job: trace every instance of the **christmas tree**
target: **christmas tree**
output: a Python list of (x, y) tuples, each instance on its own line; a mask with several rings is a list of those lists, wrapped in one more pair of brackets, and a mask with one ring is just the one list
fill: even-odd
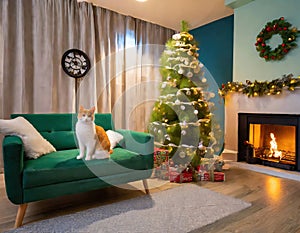
[(198, 59), (199, 55), (198, 51), (199, 49), (196, 41), (188, 31), (188, 24), (183, 20), (181, 32), (173, 35), (171, 39), (166, 44), (165, 49), (161, 56), (161, 66), (160, 71), (162, 78), (160, 85), (160, 95), (154, 106), (149, 126), (149, 131), (155, 138), (155, 143), (157, 147), (168, 149), (171, 158), (176, 165), (192, 166), (194, 169), (198, 166), (202, 157), (212, 157), (214, 152), (213, 146), (217, 143), (212, 130), (212, 114), (210, 109), (213, 104), (207, 100), (213, 98), (214, 94), (207, 91), (207, 80), (204, 75), (203, 69), (203, 65)]

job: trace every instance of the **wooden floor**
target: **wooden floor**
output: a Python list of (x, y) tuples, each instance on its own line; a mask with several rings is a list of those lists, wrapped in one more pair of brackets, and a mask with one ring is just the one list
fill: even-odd
[[(224, 233), (231, 232), (238, 233), (242, 232), (249, 233), (293, 233), (300, 232), (300, 182), (271, 176), (235, 167), (231, 167), (226, 173), (226, 182), (199, 182), (198, 185), (208, 189), (252, 203), (252, 206), (244, 210), (224, 218), (212, 224), (196, 230), (193, 233)], [(130, 190), (113, 187), (87, 193), (37, 202), (29, 204), (24, 220), (24, 224), (74, 212), (110, 203), (135, 197), (145, 195), (144, 192), (130, 186), (133, 190)], [(16, 215), (17, 207), (8, 201), (4, 189), (3, 175), (0, 175), (0, 232), (11, 229)], [(150, 190), (150, 193), (158, 192), (178, 185), (179, 184), (165, 183), (164, 185)], [(194, 207), (197, 208), (197, 202)], [(198, 220), (201, 221), (201, 215)]]

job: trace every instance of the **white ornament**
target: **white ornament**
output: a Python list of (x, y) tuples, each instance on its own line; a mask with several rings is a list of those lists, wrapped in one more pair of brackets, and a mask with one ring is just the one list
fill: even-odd
[(177, 34), (175, 34), (171, 37), (175, 40), (179, 40), (181, 37), (181, 36), (178, 32)]
[(180, 159), (181, 158), (185, 158), (186, 155), (185, 152), (181, 151), (179, 154)]
[(183, 74), (184, 72), (184, 71), (181, 67), (178, 71), (179, 74)]
[(193, 54), (193, 53), (190, 49), (187, 53), (188, 55), (192, 56)]
[(184, 130), (182, 130), (181, 133), (182, 135), (186, 135), (186, 131)]
[(193, 73), (192, 72), (188, 72), (187, 75), (188, 79), (189, 78), (193, 77)]
[(203, 63), (200, 62), (199, 64), (200, 68), (203, 68), (204, 64), (203, 66)]
[(181, 103), (179, 99), (176, 99), (175, 103), (176, 105), (180, 105), (180, 103)]
[(162, 83), (162, 87), (161, 85), (162, 88), (166, 88), (166, 83)]
[(215, 97), (215, 93), (211, 92), (210, 95), (211, 98), (214, 98)]
[(191, 91), (189, 90), (186, 92), (186, 95), (189, 95), (187, 96), (191, 95)]
[(198, 114), (198, 110), (194, 110), (194, 114), (197, 115)]
[(182, 104), (180, 108), (182, 109), (180, 110), (185, 110), (185, 106), (183, 105)]
[(160, 130), (158, 130), (159, 135), (162, 131)]
[(202, 82), (205, 83), (207, 82), (207, 79), (204, 77), (203, 76)]
[(194, 67), (194, 71), (195, 73), (199, 73), (201, 69), (200, 68), (198, 65), (195, 69)]
[(164, 52), (168, 55), (172, 55), (174, 52), (170, 50), (167, 50)]
[(201, 144), (202, 145), (199, 144), (198, 148), (201, 150), (205, 150), (207, 148), (205, 146)]
[(179, 47), (180, 45), (181, 47), (181, 42), (180, 41), (176, 41), (175, 46)]

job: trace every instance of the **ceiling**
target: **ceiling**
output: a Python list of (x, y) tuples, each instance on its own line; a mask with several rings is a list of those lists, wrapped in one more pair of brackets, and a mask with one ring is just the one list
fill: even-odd
[(180, 22), (185, 19), (189, 24), (191, 29), (204, 25), (211, 22), (233, 14), (233, 10), (231, 8), (224, 6), (224, 0), (150, 0), (143, 2), (139, 2), (135, 0), (78, 0), (78, 2), (84, 1), (93, 3), (94, 5), (109, 9), (125, 15), (128, 15), (137, 18), (179, 31), (180, 29)]

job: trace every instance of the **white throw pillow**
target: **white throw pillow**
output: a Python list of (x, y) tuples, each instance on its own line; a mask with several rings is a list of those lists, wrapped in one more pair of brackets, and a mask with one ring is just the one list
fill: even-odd
[(56, 150), (47, 140), (43, 138), (39, 132), (35, 129), (33, 125), (24, 118), (22, 117), (16, 117), (18, 118), (8, 120), (4, 120), (0, 119), (0, 133), (6, 135), (14, 135), (18, 136), (22, 139), (24, 146), (25, 153), (27, 157), (35, 159), (45, 154), (56, 151)]
[(115, 146), (116, 148), (117, 143), (118, 143), (124, 138), (123, 135), (122, 135), (119, 133), (111, 130), (107, 130), (106, 133), (110, 141), (111, 147), (112, 150)]

